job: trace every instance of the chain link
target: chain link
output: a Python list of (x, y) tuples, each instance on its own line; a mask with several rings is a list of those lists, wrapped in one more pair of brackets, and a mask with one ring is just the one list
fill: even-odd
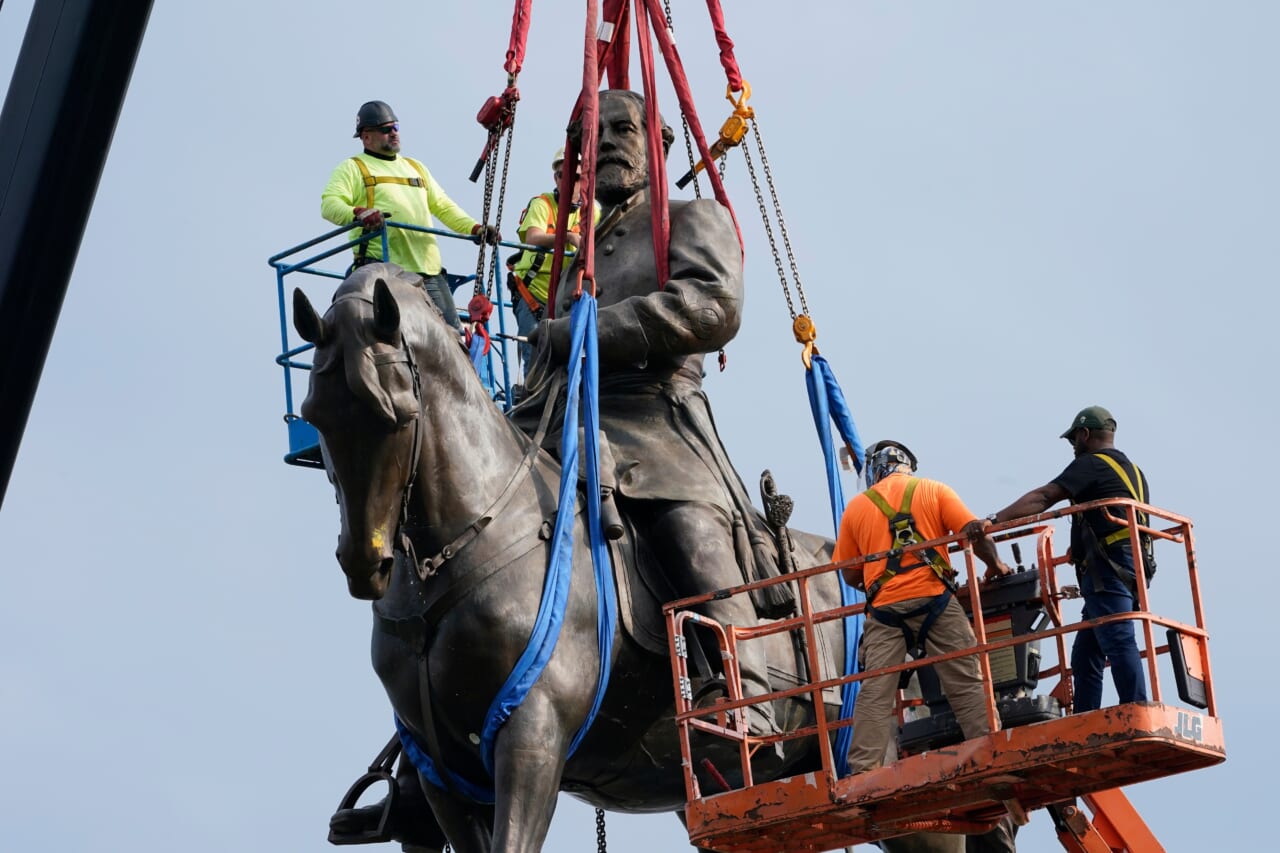
[[(781, 257), (777, 247), (773, 231), (750, 150), (747, 146), (741, 146), (757, 202), (761, 219), (769, 244), (785, 300), (792, 320), (796, 320), (797, 314)], [(751, 127), (754, 133), (755, 127), (754, 121)]]
[[(697, 162), (692, 141), (690, 127), (687, 117), (681, 109), (681, 117), (685, 146), (690, 170), (693, 170)], [(670, 0), (664, 0), (663, 4), (667, 29), (671, 34), (674, 42), (674, 28)], [(694, 193), (696, 198), (702, 198), (700, 183), (695, 172), (693, 180)]]
[(491, 132), (484, 173), (484, 185), (480, 240), (476, 264), (475, 281), (473, 293), (478, 295), (486, 290), (484, 281), (485, 277), (486, 245), (484, 240), (483, 225), (488, 223), (492, 200), (496, 169), (496, 162), (502, 136)]
[(607, 845), (605, 823), (605, 814), (603, 809), (595, 808), (595, 814), (597, 845), (597, 853), (607, 853)]
[(762, 167), (769, 190), (780, 233), (782, 237), (796, 290), (803, 313), (810, 316), (792, 245), (791, 245), (788, 232), (765, 149), (762, 135), (757, 122), (753, 119), (751, 124), (758, 150), (760, 155)]
[[(508, 182), (510, 158), (513, 146), (514, 132), (514, 108), (512, 122), (507, 131), (507, 141), (504, 156), (501, 180), (498, 192), (498, 200), (494, 226), (500, 233)], [(499, 272), (499, 259), (502, 248), (494, 244), (492, 248), (491, 273), (485, 289), (485, 297), (491, 297)]]

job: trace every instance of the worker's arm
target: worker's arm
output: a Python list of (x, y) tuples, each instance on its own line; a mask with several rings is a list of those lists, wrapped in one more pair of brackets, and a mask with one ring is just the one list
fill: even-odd
[[(970, 535), (975, 556), (985, 564), (987, 569), (984, 575), (984, 580), (992, 580), (997, 577), (1011, 574), (1012, 570), (1000, 559), (994, 542), (991, 537), (979, 531), (979, 535), (975, 537)], [(981, 521), (976, 520), (970, 523), (982, 525)], [(966, 527), (966, 533), (970, 532), (969, 527)]]
[(1065, 488), (1055, 480), (1037, 489), (1032, 490), (995, 514), (995, 523), (1000, 523), (1018, 518), (1039, 514), (1060, 501), (1069, 498), (1069, 494)]
[(349, 159), (343, 161), (335, 168), (322, 194), (321, 212), (324, 219), (336, 225), (344, 225), (352, 222), (354, 218), (353, 209), (357, 206), (364, 206), (366, 202), (363, 181), (356, 166)]
[[(550, 250), (554, 248), (555, 240), (555, 234), (537, 226), (530, 226), (523, 234), (523, 243)], [(565, 235), (565, 245), (575, 249), (580, 246), (581, 238), (577, 233), (570, 232)]]

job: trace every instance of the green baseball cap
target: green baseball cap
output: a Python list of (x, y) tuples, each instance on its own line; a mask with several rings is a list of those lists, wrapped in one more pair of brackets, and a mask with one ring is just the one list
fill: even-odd
[(1081, 410), (1074, 418), (1070, 426), (1060, 437), (1069, 440), (1077, 429), (1082, 428), (1108, 430), (1114, 431), (1117, 426), (1116, 420), (1105, 407), (1094, 405)]

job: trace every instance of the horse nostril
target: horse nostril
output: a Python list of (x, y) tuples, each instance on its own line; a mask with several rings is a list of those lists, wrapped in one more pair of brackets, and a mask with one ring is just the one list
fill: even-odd
[(394, 565), (394, 557), (387, 557), (382, 560), (377, 571), (378, 575), (381, 577), (385, 577), (390, 574)]

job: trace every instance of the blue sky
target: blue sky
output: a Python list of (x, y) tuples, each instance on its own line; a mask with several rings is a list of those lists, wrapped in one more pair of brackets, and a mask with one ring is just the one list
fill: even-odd
[[(368, 606), (350, 599), (332, 554), (338, 518), (323, 475), (286, 467), (275, 292), (267, 256), (322, 231), (318, 195), (334, 164), (356, 151), (350, 124), (362, 100), (386, 99), (400, 114), (405, 153), (423, 159), (454, 199), (478, 216), (481, 192), (465, 179), (484, 141), (474, 113), (500, 87), (511, 5), (388, 2), (364, 9), (326, 0), (286, 5), (231, 0), (216, 4), (156, 3), (0, 518), (0, 834), (12, 851), (320, 851), (335, 802), (389, 734), (390, 713), (368, 661)], [(1268, 486), (1276, 479), (1273, 325), (1280, 137), (1274, 94), (1280, 6), (1253, 2), (1078, 4), (872, 2), (780, 4), (743, 0), (725, 6), (763, 130), (822, 348), (841, 380), (865, 439), (898, 437), (918, 453), (923, 474), (948, 481), (980, 515), (1053, 478), (1070, 457), (1058, 435), (1076, 409), (1101, 402), (1118, 417), (1118, 443), (1149, 473), (1155, 502), (1193, 517), (1229, 762), (1209, 771), (1136, 786), (1129, 795), (1170, 851), (1269, 839), (1272, 830), (1252, 791), (1270, 781), (1275, 752), (1264, 671), (1273, 599), (1264, 528), (1277, 511)], [(744, 329), (707, 385), (726, 445), (748, 483), (768, 466), (797, 501), (796, 526), (830, 533), (830, 512), (795, 343), (741, 159), (731, 161), (728, 184), (748, 242), (748, 301)], [(546, 184), (580, 74), (581, 4), (535, 4), (506, 220)], [(716, 128), (729, 110), (702, 3), (674, 2), (675, 25), (705, 126)], [(612, 818), (612, 850), (680, 849), (686, 840), (673, 817)], [(589, 850), (595, 845), (589, 809), (565, 798), (546, 849)], [(0, 69), (11, 69), (32, 3), (10, 0), (0, 12)], [(1158, 611), (1189, 620), (1174, 560), (1164, 560), (1152, 596)], [(1023, 851), (1059, 849), (1040, 812), (1023, 834)], [(475, 265), (470, 245), (445, 247), (455, 269)]]

